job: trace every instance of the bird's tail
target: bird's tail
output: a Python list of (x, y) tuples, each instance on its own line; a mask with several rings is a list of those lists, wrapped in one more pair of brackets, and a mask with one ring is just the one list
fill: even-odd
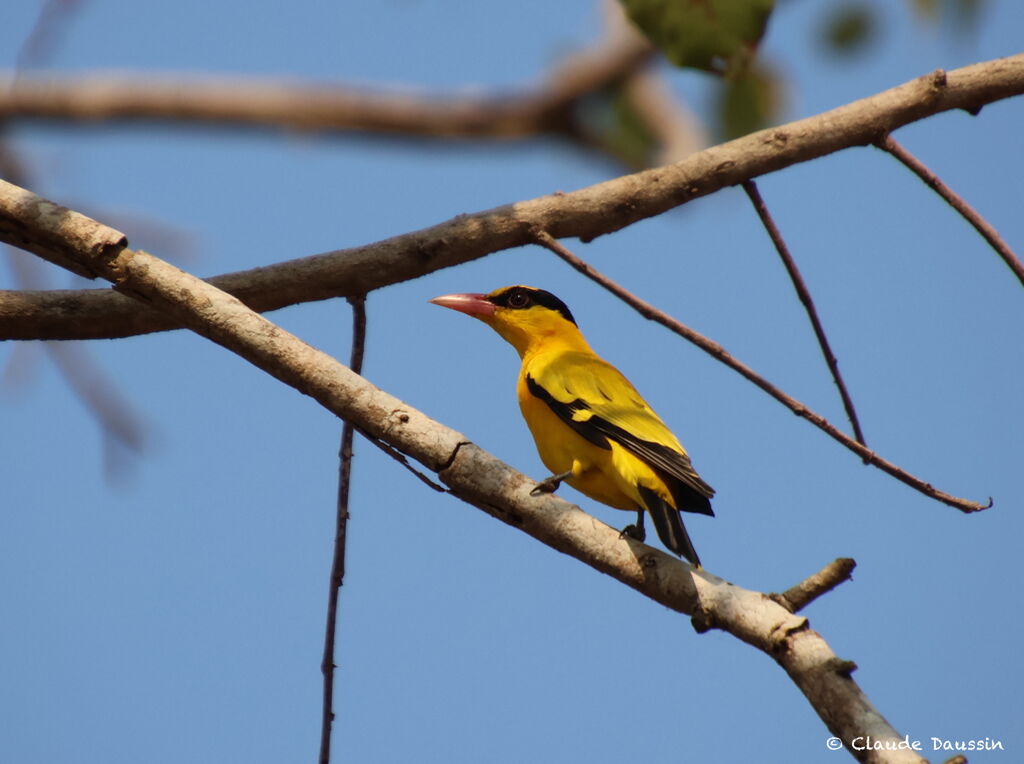
[(671, 551), (685, 558), (697, 567), (701, 567), (701, 563), (683, 523), (680, 511), (672, 506), (654, 491), (639, 485), (639, 491), (655, 526), (658, 535), (663, 544)]

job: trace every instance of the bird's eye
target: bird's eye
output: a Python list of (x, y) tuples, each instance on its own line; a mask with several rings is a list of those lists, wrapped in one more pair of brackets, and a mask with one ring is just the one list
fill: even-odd
[(507, 296), (507, 303), (510, 308), (517, 309), (524, 308), (530, 304), (530, 298), (528, 294), (521, 290), (514, 290)]

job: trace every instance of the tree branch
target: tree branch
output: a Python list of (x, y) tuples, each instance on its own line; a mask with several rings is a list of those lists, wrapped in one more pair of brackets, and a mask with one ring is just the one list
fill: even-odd
[[(335, 647), (339, 596), (344, 577), (347, 540), (347, 524), (349, 517), (349, 501), (353, 452), (354, 428), (348, 420), (343, 423), (339, 455), (339, 472), (334, 543), (329, 585), (329, 597), (326, 617), (324, 650), (321, 666), (323, 677), (323, 689), (321, 731), (319, 758), (320, 764), (329, 764), (330, 760), (332, 727), (335, 716), (333, 709), (333, 698), (335, 665)], [(365, 348), (366, 326), (365, 296), (350, 298), (353, 319), (352, 342), (349, 367), (356, 374), (361, 374)]]
[(819, 597), (846, 581), (852, 579), (852, 572), (856, 566), (856, 562), (851, 558), (838, 558), (818, 572), (780, 594), (768, 595), (774, 600), (792, 613), (797, 613)]
[(616, 296), (646, 318), (659, 323), (698, 347), (737, 372), (791, 410), (861, 457), (865, 464), (873, 465), (929, 497), (967, 513), (983, 510), (992, 506), (992, 498), (984, 505), (943, 492), (885, 459), (844, 433), (823, 417), (777, 387), (730, 354), (720, 345), (644, 301), (579, 258), (546, 232), (539, 231), (534, 234), (537, 243), (549, 249), (578, 271)]
[(944, 183), (938, 176), (894, 139), (889, 135), (885, 135), (876, 145), (896, 158), (915, 174), (938, 194), (963, 217), (967, 220), (1000, 256), (1021, 282), (1024, 285), (1024, 265), (998, 232), (964, 199)]
[(429, 95), (410, 91), (388, 93), (338, 84), (312, 85), (302, 83), (251, 79), (203, 78), (169, 74), (122, 75), (113, 73), (58, 77), (52, 74), (0, 74), (0, 120), (39, 119), (96, 124), (110, 122), (187, 123), (324, 132), (350, 131), (435, 138), (519, 139), (540, 134), (564, 132), (574, 102), (584, 94), (600, 90), (650, 60), (652, 47), (629, 26), (615, 25), (607, 39), (564, 60), (535, 88), (481, 96), (459, 95)]
[[(745, 180), (850, 147), (871, 144), (898, 127), (953, 108), (976, 112), (987, 103), (1024, 93), (1024, 54), (968, 66), (948, 73), (938, 71), (876, 95), (809, 118), (759, 132), (695, 153), (676, 163), (624, 176), (566, 194), (555, 194), (455, 218), (431, 227), (366, 245), (211, 278), (210, 282), (262, 313), (298, 303), (341, 296), (350, 297), (531, 242), (532, 231), (541, 228), (557, 238), (577, 237), (585, 242)], [(0, 339), (83, 339), (120, 337), (180, 327), (173, 319), (103, 289), (53, 292), (0, 292)], [(30, 250), (53, 261), (61, 252), (45, 242), (33, 242)]]
[[(771, 656), (787, 672), (834, 735), (846, 742), (869, 735), (875, 740), (897, 742), (903, 738), (886, 721), (850, 677), (855, 664), (839, 659), (805, 618), (794, 615), (762, 593), (743, 589), (626, 537), (555, 495), (530, 496), (536, 483), (468, 441), (462, 436), (376, 387), (327, 354), (313, 348), (217, 288), (145, 252), (105, 245), (119, 235), (92, 220), (88, 233), (64, 230), (63, 251), (110, 281), (120, 291), (172, 315), (176, 321), (228, 349), (321, 404), (360, 431), (388, 443), (435, 472), (459, 498), (633, 588), (657, 602), (692, 617), (696, 630), (722, 629)], [(57, 206), (23, 190), (20, 199), (28, 218), (51, 224), (46, 233), (53, 240), (61, 222), (48, 213)], [(863, 762), (924, 762), (911, 751), (859, 750), (851, 753)]]
[(804, 306), (807, 313), (820, 348), (840, 394), (843, 405), (854, 432), (856, 441), (866, 447), (866, 443), (853, 402), (838, 367), (838, 361), (832, 351), (809, 290), (790, 251), (764, 202), (755, 181), (744, 181), (743, 186), (780, 257), (801, 302)]

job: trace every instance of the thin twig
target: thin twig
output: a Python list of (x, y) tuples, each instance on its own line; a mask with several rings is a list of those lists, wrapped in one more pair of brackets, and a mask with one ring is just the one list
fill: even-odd
[(754, 180), (745, 180), (742, 185), (771, 239), (787, 271), (800, 300), (805, 308), (822, 352), (839, 392), (857, 441), (866, 447), (866, 441), (851, 397), (839, 370), (838, 362), (831, 348), (810, 293), (794, 259), (791, 254), (760, 193)]
[[(329, 596), (326, 621), (324, 650), (321, 668), (323, 676), (323, 698), (321, 736), (319, 758), (320, 764), (329, 764), (332, 726), (334, 717), (333, 704), (335, 644), (338, 601), (345, 571), (346, 533), (349, 516), (349, 499), (354, 432), (353, 424), (347, 420), (343, 423), (339, 456), (339, 478), (337, 496), (336, 524), (333, 555), (330, 577)], [(360, 374), (364, 356), (366, 329), (365, 295), (348, 298), (353, 316), (352, 345), (349, 365), (354, 373)]]
[(888, 134), (875, 145), (895, 157), (937, 193), (974, 227), (997, 253), (1024, 285), (1024, 264), (995, 229), (965, 200), (945, 184), (938, 176)]
[(992, 499), (983, 504), (954, 496), (936, 489), (930, 484), (908, 473), (851, 438), (811, 409), (769, 382), (727, 352), (723, 347), (637, 297), (620, 285), (602, 274), (571, 252), (544, 230), (535, 230), (532, 235), (537, 243), (552, 251), (578, 271), (621, 299), (646, 318), (657, 322), (686, 339), (739, 373), (773, 397), (799, 416), (807, 420), (861, 457), (865, 463), (873, 465), (929, 497), (968, 513), (986, 509), (992, 505)]
[(826, 565), (823, 569), (780, 594), (773, 594), (769, 596), (792, 613), (797, 613), (816, 599), (852, 577), (851, 574), (857, 563), (851, 558), (839, 558)]
[(421, 471), (416, 469), (409, 461), (405, 455), (387, 443), (376, 438), (360, 430), (360, 432), (369, 442), (377, 447), (404, 467), (422, 482), (429, 487), (434, 490), (441, 493), (448, 493), (449, 490), (431, 479)]

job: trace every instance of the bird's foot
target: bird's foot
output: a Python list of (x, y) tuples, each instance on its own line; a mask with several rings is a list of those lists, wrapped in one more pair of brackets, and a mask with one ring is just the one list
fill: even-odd
[(620, 538), (628, 537), (640, 542), (644, 542), (646, 537), (646, 530), (641, 526), (631, 524), (623, 528), (620, 534)]
[(548, 493), (552, 493), (558, 489), (562, 481), (571, 476), (573, 472), (570, 471), (556, 475), (553, 475), (539, 482), (530, 492), (530, 496), (537, 496)]

